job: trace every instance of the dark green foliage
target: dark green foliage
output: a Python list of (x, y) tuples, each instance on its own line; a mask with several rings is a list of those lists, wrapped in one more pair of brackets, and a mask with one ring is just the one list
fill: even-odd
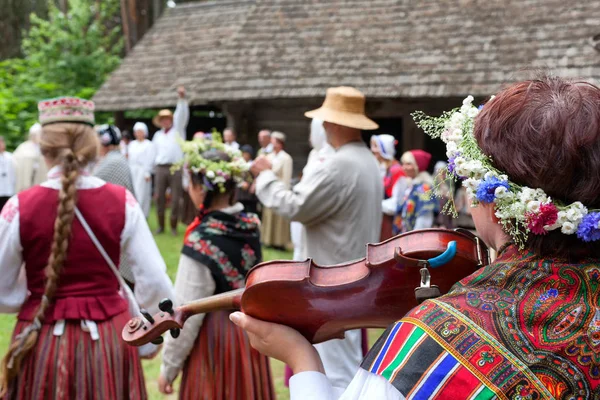
[[(0, 62), (0, 135), (4, 135), (10, 149), (16, 147), (26, 136), (28, 129), (37, 119), (37, 102), (42, 99), (66, 95), (72, 95), (90, 99), (101, 85), (109, 73), (119, 65), (122, 53), (122, 41), (119, 24), (115, 23), (119, 17), (119, 0), (114, 0), (70, 0), (68, 14), (64, 14), (50, 1), (48, 5), (48, 19), (43, 19), (33, 14), (30, 16), (31, 29), (23, 35), (22, 48), (23, 58), (14, 58)], [(105, 122), (109, 115), (97, 115), (98, 122)]]

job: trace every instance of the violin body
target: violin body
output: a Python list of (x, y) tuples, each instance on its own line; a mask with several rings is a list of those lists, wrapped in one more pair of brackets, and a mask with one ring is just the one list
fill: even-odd
[(123, 330), (123, 337), (129, 344), (140, 345), (151, 341), (168, 329), (181, 327), (189, 315), (221, 309), (240, 309), (245, 313), (259, 319), (286, 325), (296, 329), (312, 343), (318, 343), (335, 338), (343, 338), (346, 330), (361, 328), (384, 328), (403, 317), (409, 310), (416, 306), (415, 291), (421, 284), (420, 268), (427, 265), (427, 260), (444, 252), (452, 240), (456, 242), (454, 257), (441, 267), (428, 269), (431, 276), (431, 283), (438, 286), (442, 294), (448, 292), (453, 284), (489, 263), (487, 247), (475, 236), (469, 233), (442, 229), (427, 229), (402, 234), (380, 243), (367, 245), (366, 258), (332, 266), (320, 266), (311, 260), (303, 261), (272, 261), (259, 264), (249, 271), (246, 281), (246, 288), (199, 300), (179, 307), (171, 312), (155, 316), (153, 324), (145, 325), (139, 318), (131, 321)]

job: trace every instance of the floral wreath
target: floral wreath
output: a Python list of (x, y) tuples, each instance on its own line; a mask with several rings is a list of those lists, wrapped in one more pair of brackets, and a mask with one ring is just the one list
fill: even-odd
[[(461, 180), (475, 207), (478, 202), (487, 203), (494, 203), (496, 216), (506, 232), (510, 235), (519, 247), (523, 248), (530, 233), (537, 235), (544, 235), (559, 228), (564, 235), (576, 234), (579, 239), (588, 242), (600, 240), (600, 210), (588, 210), (580, 201), (566, 205), (557, 200), (552, 199), (541, 189), (534, 189), (511, 182), (508, 177), (492, 165), (492, 159), (481, 151), (474, 136), (474, 121), (483, 106), (477, 107), (472, 104), (474, 97), (468, 96), (463, 102), (462, 107), (444, 113), (439, 117), (430, 117), (419, 111), (412, 114), (417, 125), (433, 138), (441, 138), (446, 144), (446, 154), (449, 160), (447, 170), (454, 180)], [(452, 202), (448, 202), (443, 210), (456, 216), (456, 211)]]
[[(220, 133), (213, 129), (210, 139), (204, 138), (196, 138), (191, 141), (180, 141), (180, 145), (184, 155), (184, 159), (172, 167), (173, 172), (180, 169), (188, 170), (194, 173), (203, 175), (203, 185), (207, 191), (214, 191), (216, 186), (221, 194), (226, 192), (225, 183), (231, 179), (238, 184), (242, 183), (244, 174), (249, 168), (248, 163), (243, 159), (240, 151), (225, 145), (222, 141)], [(218, 160), (209, 160), (202, 157), (202, 153), (212, 149), (224, 152), (231, 158), (229, 162)]]

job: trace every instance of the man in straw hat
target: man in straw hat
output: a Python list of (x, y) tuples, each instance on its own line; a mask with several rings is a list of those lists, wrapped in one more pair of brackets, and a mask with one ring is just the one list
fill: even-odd
[(171, 191), (171, 214), (170, 218), (172, 234), (177, 235), (177, 225), (180, 214), (180, 204), (182, 197), (182, 174), (181, 169), (171, 174), (171, 166), (183, 159), (183, 154), (177, 139), (186, 139), (186, 130), (189, 119), (189, 106), (185, 96), (185, 89), (181, 86), (177, 91), (179, 99), (174, 113), (167, 109), (160, 110), (158, 114), (153, 118), (153, 124), (161, 129), (155, 133), (152, 141), (156, 152), (154, 173), (157, 198), (157, 214), (159, 227), (156, 233), (163, 233), (165, 226), (166, 192), (169, 187)]
[[(365, 97), (359, 90), (348, 87), (329, 88), (324, 102), (321, 108), (305, 113), (307, 117), (323, 120), (328, 143), (334, 148), (335, 152), (307, 170), (299, 183), (290, 189), (276, 177), (267, 158), (259, 157), (253, 164), (251, 171), (257, 176), (256, 193), (261, 202), (283, 216), (302, 223), (306, 228), (307, 254), (320, 265), (331, 265), (364, 257), (366, 243), (378, 242), (382, 215), (383, 187), (377, 162), (374, 156), (362, 141), (361, 130), (374, 130), (379, 126), (364, 115)], [(362, 359), (360, 330), (347, 331), (345, 340), (333, 340), (315, 346), (320, 354), (327, 375), (335, 386), (346, 387), (350, 382)]]

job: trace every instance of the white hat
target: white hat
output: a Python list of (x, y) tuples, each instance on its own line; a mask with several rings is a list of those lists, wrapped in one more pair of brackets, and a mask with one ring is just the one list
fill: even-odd
[(145, 133), (145, 137), (148, 137), (148, 128), (146, 124), (142, 122), (136, 122), (133, 127), (133, 130), (134, 132), (140, 130), (144, 132)]
[(271, 133), (271, 138), (274, 138), (284, 143), (285, 143), (286, 139), (286, 135), (284, 133), (276, 131), (275, 131)]
[(397, 142), (394, 136), (387, 134), (382, 134), (380, 135), (373, 135), (371, 139), (376, 146), (382, 158), (387, 160), (391, 160), (395, 159), (396, 151), (395, 147)]

